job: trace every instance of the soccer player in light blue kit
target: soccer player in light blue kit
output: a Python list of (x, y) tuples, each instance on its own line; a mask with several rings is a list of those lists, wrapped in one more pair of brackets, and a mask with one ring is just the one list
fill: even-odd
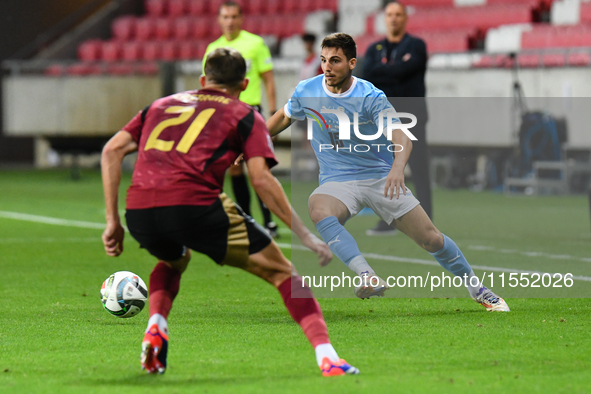
[[(355, 294), (361, 298), (383, 295), (388, 288), (384, 280), (378, 277), (361, 253), (352, 235), (345, 229), (344, 224), (364, 207), (369, 207), (389, 224), (395, 221), (396, 227), (432, 255), (448, 271), (463, 278), (471, 297), (490, 311), (510, 311), (507, 303), (480, 283), (463, 254), (452, 239), (441, 233), (434, 225), (404, 182), (404, 169), (412, 149), (412, 134), (403, 128), (392, 130), (390, 143), (378, 127), (388, 128), (384, 110), (393, 110), (383, 92), (368, 82), (353, 76), (352, 71), (356, 65), (356, 45), (352, 37), (344, 33), (333, 33), (323, 39), (321, 57), (322, 75), (300, 82), (288, 103), (266, 122), (272, 136), (289, 127), (292, 119), (308, 120), (313, 126), (311, 143), (317, 157), (320, 169), (320, 185), (309, 198), (309, 214), (318, 231), (333, 253), (358, 275), (363, 278), (362, 285), (355, 289)], [(339, 122), (346, 122), (344, 114), (348, 115), (352, 130), (349, 139), (339, 139)]]

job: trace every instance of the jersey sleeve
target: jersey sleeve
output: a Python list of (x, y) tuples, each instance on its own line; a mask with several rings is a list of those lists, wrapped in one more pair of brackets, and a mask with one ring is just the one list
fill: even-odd
[(256, 62), (257, 68), (259, 71), (259, 75), (269, 71), (273, 69), (272, 57), (269, 49), (265, 43), (261, 38), (260, 42), (257, 48), (256, 53)]
[(264, 157), (270, 169), (278, 163), (275, 157), (273, 149), (273, 144), (264, 119), (257, 111), (251, 110), (246, 116), (239, 121), (238, 126), (238, 131), (243, 141), (243, 148), (244, 160), (247, 161), (253, 157)]
[[(382, 91), (376, 88), (372, 93), (372, 97), (367, 97), (368, 103), (366, 110), (368, 111), (367, 116), (374, 121), (377, 128), (380, 124), (380, 118), (382, 123), (382, 131), (385, 135), (387, 129), (388, 121), (388, 117), (391, 117), (393, 115), (388, 115), (387, 112), (395, 112), (394, 108), (385, 95)], [(392, 118), (393, 123), (400, 123), (400, 120), (397, 118)]]
[(141, 132), (144, 122), (145, 118), (145, 114), (149, 108), (147, 106), (145, 109), (139, 112), (120, 130), (126, 131), (132, 135), (133, 140), (137, 143), (139, 143)]
[(284, 106), (284, 112), (286, 116), (292, 119), (300, 120), (301, 121), (306, 119), (305, 113), (301, 103), (300, 92), (301, 88), (299, 83), (292, 96)]

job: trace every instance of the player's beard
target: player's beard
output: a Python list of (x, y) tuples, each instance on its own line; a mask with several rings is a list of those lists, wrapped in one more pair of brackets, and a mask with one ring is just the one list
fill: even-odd
[(329, 84), (327, 80), (326, 82), (327, 86), (334, 87), (338, 87), (336, 88), (343, 86), (348, 79), (351, 78), (352, 74), (352, 70), (350, 70), (344, 77), (337, 82), (335, 83)]

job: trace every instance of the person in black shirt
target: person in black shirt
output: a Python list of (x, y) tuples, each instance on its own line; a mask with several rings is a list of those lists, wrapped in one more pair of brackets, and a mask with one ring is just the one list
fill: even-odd
[[(425, 42), (421, 39), (411, 35), (406, 32), (407, 15), (405, 6), (397, 1), (389, 1), (385, 7), (385, 19), (387, 30), (387, 34), (385, 38), (370, 45), (365, 56), (363, 66), (363, 78), (371, 82), (384, 92), (398, 112), (409, 112), (417, 116), (417, 125), (411, 130), (418, 140), (413, 142), (412, 152), (408, 163), (412, 172), (412, 179), (415, 186), (416, 196), (428, 216), (432, 219), (431, 188), (429, 170), (429, 154), (426, 139), (426, 125), (428, 118), (426, 102), (425, 74), (427, 66), (427, 52)], [(367, 235), (386, 235), (395, 233), (396, 229), (381, 220), (374, 229), (367, 230)]]

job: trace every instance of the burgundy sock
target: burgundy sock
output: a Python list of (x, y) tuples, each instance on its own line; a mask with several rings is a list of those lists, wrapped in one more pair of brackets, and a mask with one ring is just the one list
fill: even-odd
[(149, 311), (151, 316), (157, 313), (167, 318), (172, 307), (172, 303), (179, 291), (180, 283), (181, 273), (160, 260), (150, 275), (149, 294)]
[(304, 285), (300, 276), (292, 276), (279, 285), (278, 289), (290, 314), (296, 323), (300, 325), (304, 333), (313, 347), (325, 343), (330, 343), (326, 325), (324, 321), (320, 307), (308, 286)]

